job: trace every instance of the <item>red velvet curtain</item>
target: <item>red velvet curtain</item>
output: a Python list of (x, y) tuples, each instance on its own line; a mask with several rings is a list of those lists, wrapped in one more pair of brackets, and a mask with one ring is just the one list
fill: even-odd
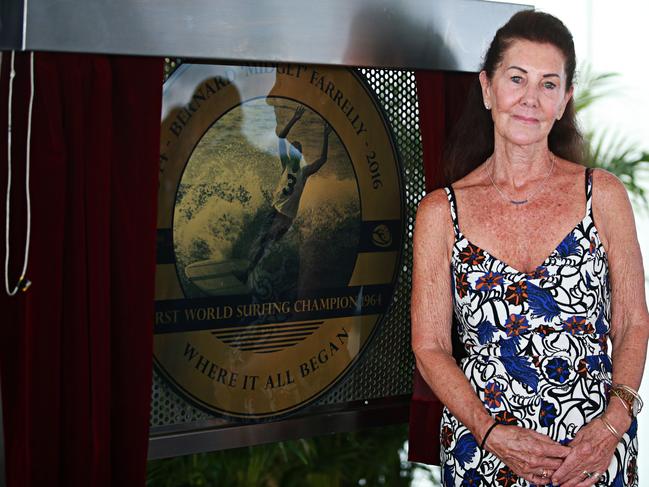
[[(143, 486), (145, 481), (151, 384), (156, 215), (162, 64), (160, 59), (48, 53), (35, 53), (35, 93), (31, 147), (32, 239), (27, 277), (34, 283), (28, 291), (11, 298), (0, 292), (0, 360), (8, 487), (60, 487)], [(25, 215), (24, 179), (29, 73), (27, 53), (16, 54), (13, 118), (13, 177), (11, 213), (11, 283), (15, 281), (22, 265)], [(4, 52), (0, 86), (0, 215), (5, 216), (7, 164), (7, 92), (10, 53)], [(0, 232), (4, 257), (4, 222)]]
[[(472, 73), (456, 73), (425, 71), (417, 71), (416, 77), (419, 107), (419, 118), (423, 147), (423, 156), (426, 191), (429, 192), (446, 184), (443, 169), (443, 150), (448, 136), (462, 112), (470, 84), (475, 82), (476, 75)], [(440, 424), (442, 405), (430, 389), (418, 371), (414, 370), (413, 393), (410, 410), (409, 448), (409, 461), (439, 465), (440, 443)]]

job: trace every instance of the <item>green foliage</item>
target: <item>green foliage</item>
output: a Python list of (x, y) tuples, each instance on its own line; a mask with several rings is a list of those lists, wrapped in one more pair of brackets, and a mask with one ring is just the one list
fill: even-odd
[[(586, 143), (586, 163), (592, 167), (599, 167), (607, 170), (616, 175), (626, 186), (633, 200), (645, 211), (649, 209), (649, 203), (646, 192), (641, 181), (643, 173), (649, 174), (649, 151), (642, 149), (622, 133), (604, 126), (600, 126), (596, 129), (588, 128), (583, 132)], [(619, 73), (595, 73), (587, 64), (580, 69), (579, 82), (575, 95), (575, 108), (578, 114), (583, 113), (595, 103), (603, 98), (608, 97), (616, 93), (620, 89), (616, 84), (619, 77)]]
[(410, 486), (416, 466), (403, 460), (403, 447), (407, 437), (407, 425), (397, 425), (354, 432), (284, 442), (210, 453), (204, 453), (149, 462), (147, 487), (210, 487), (214, 486), (241, 487), (347, 487), (363, 485), (372, 486)]
[(574, 98), (575, 110), (579, 112), (589, 107), (594, 103), (599, 100), (615, 93), (614, 87), (612, 84), (620, 75), (614, 72), (604, 73), (595, 73), (589, 64), (583, 64), (579, 70), (579, 81)]
[(639, 180), (641, 172), (649, 170), (649, 152), (637, 149), (635, 144), (618, 132), (602, 130), (592, 130), (585, 133), (585, 138), (587, 142), (587, 160), (590, 166), (603, 168), (615, 174), (626, 186), (633, 199), (646, 209), (649, 204), (645, 189)]

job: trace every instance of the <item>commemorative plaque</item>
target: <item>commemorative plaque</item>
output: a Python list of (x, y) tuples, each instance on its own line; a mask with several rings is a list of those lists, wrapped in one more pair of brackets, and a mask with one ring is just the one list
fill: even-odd
[(157, 370), (188, 401), (210, 412), (234, 418), (265, 418), (282, 415), (310, 403), (340, 380), (362, 354), (389, 307), (401, 259), (403, 224), (403, 205), (399, 161), (389, 126), (367, 85), (354, 70), (303, 65), (228, 66), (184, 63), (165, 81), (162, 113), (154, 354)]

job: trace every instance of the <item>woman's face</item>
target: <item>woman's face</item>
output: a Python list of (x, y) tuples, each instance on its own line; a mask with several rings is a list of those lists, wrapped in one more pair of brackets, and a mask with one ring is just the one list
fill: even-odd
[(547, 137), (555, 121), (562, 116), (566, 106), (572, 95), (572, 87), (566, 91), (565, 59), (561, 51), (553, 45), (522, 40), (514, 40), (505, 52), (501, 63), (497, 68), (491, 81), (483, 70), (480, 74), (480, 79), (484, 101), (491, 107), (492, 118), (494, 122), (495, 136), (517, 145), (528, 145), (541, 142), (547, 143)]

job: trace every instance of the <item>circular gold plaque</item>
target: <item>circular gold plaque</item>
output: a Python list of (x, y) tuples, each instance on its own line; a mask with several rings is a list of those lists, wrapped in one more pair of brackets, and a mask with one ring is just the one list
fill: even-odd
[(162, 113), (154, 354), (158, 370), (189, 401), (213, 413), (242, 418), (264, 418), (283, 414), (310, 403), (339, 380), (362, 353), (389, 306), (400, 261), (402, 230), (402, 193), (398, 158), (388, 125), (367, 86), (353, 70), (300, 65), (233, 66), (183, 64), (165, 83)]

